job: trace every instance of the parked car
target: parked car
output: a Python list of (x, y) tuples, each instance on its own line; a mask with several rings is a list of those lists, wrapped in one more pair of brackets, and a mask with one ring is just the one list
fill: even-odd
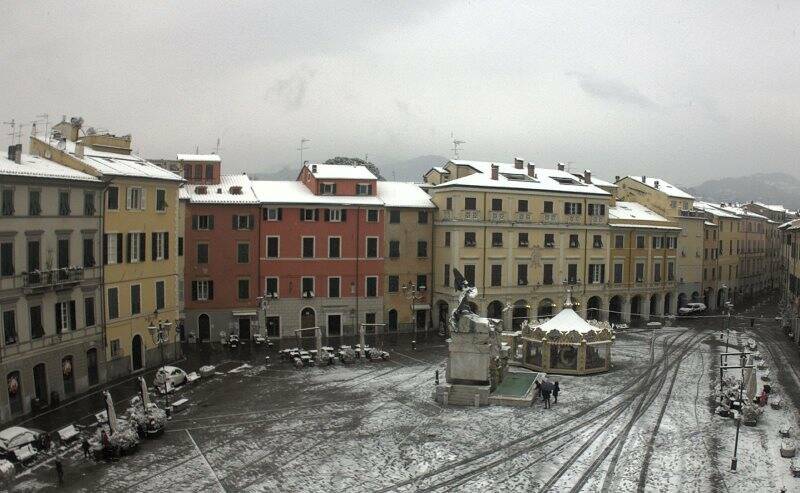
[(154, 385), (157, 387), (164, 387), (165, 378), (167, 378), (170, 384), (170, 386), (175, 387), (186, 382), (187, 376), (186, 372), (178, 367), (170, 366), (166, 366), (158, 369), (158, 370), (154, 379)]
[(678, 309), (679, 314), (683, 315), (687, 315), (704, 312), (707, 308), (704, 303), (695, 302), (691, 302), (686, 304), (685, 306)]
[(0, 457), (13, 461), (19, 461), (24, 460), (30, 457), (30, 446), (37, 450), (44, 448), (47, 437), (45, 433), (39, 430), (17, 426), (13, 426), (0, 432)]

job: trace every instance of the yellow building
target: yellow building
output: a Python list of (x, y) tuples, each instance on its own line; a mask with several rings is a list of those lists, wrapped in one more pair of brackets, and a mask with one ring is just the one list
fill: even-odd
[(179, 324), (179, 265), (176, 257), (182, 255), (183, 225), (180, 221), (178, 196), (182, 178), (131, 153), (131, 137), (95, 133), (93, 129), (83, 132), (82, 119), (75, 118), (54, 125), (51, 135), (42, 138), (32, 137), (30, 143), (31, 153), (99, 178), (106, 183), (102, 204), (103, 224), (104, 302), (102, 311), (104, 315), (109, 379), (159, 364), (160, 352), (148, 328), (160, 324), (172, 324), (168, 344), (163, 348), (167, 359), (175, 357), (179, 348), (174, 344), (176, 329)]
[(712, 223), (717, 227), (709, 231), (716, 231), (715, 252), (709, 251), (709, 257), (715, 256), (716, 271), (708, 270), (704, 281), (706, 287), (705, 302), (710, 308), (721, 309), (726, 301), (735, 302), (735, 298), (739, 284), (739, 255), (737, 251), (737, 240), (740, 246), (741, 218), (733, 212), (729, 211), (718, 205), (700, 201), (695, 201), (694, 208), (704, 213), (708, 222)]

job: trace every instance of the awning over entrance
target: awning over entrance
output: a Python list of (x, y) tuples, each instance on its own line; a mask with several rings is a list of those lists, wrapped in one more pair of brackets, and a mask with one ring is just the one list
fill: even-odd
[(232, 310), (232, 315), (238, 317), (253, 317), (257, 316), (257, 312), (254, 310), (234, 310), (233, 312)]
[(419, 310), (428, 310), (431, 308), (429, 304), (414, 304), (413, 306), (412, 304), (412, 309), (416, 311)]

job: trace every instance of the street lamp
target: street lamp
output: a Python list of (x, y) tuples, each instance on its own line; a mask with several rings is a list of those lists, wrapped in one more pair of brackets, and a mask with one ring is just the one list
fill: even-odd
[(159, 320), (156, 325), (152, 325), (148, 326), (148, 330), (154, 343), (155, 343), (159, 346), (161, 357), (161, 365), (164, 378), (165, 411), (168, 417), (170, 414), (169, 407), (170, 405), (167, 384), (168, 374), (167, 376), (163, 345), (168, 341), (170, 329), (172, 328), (172, 322)]
[(415, 312), (414, 306), (416, 305), (425, 298), (426, 286), (422, 285), (416, 285), (415, 283), (409, 282), (400, 287), (402, 290), (407, 300), (409, 300), (412, 323), (414, 327), (414, 335), (416, 339), (417, 324), (414, 316)]

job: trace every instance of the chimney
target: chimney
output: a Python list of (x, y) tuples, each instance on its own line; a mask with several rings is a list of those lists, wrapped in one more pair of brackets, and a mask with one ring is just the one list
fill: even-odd
[(642, 183), (646, 183), (646, 176), (644, 175), (642, 175), (641, 179)]
[(14, 153), (14, 157), (13, 159), (16, 164), (21, 164), (22, 150), (22, 144), (16, 144)]
[(655, 180), (654, 182), (654, 186), (657, 190), (659, 187), (659, 180)]
[(535, 164), (529, 162), (527, 165), (527, 172), (528, 176), (532, 178), (536, 178), (536, 169)]
[(312, 164), (312, 170), (311, 168), (312, 173), (317, 173), (317, 166), (316, 164)]
[(79, 158), (83, 158), (84, 156), (84, 144), (82, 143), (77, 143), (75, 147), (75, 156)]
[(588, 169), (584, 171), (584, 179), (587, 184), (591, 184), (592, 182), (592, 175), (591, 170), (588, 170)]
[(496, 181), (499, 177), (499, 166), (495, 164), (491, 164), (491, 179)]
[(560, 171), (564, 171), (565, 169), (565, 164), (560, 162), (558, 163), (557, 164), (557, 169)]
[(13, 161), (15, 156), (15, 146), (13, 145), (9, 145), (7, 149), (7, 159)]
[(621, 176), (617, 175), (615, 177), (615, 182), (616, 182), (620, 181), (620, 177)]
[(524, 162), (523, 159), (519, 158), (514, 158), (514, 167), (517, 169), (523, 169)]

